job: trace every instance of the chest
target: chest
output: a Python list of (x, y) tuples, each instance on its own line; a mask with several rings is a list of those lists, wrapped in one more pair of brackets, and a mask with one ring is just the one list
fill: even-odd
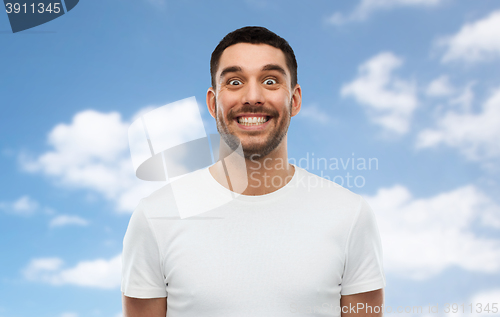
[(253, 212), (245, 217), (224, 217), (208, 219), (192, 219), (170, 226), (165, 226), (161, 235), (163, 243), (160, 247), (164, 258), (163, 271), (167, 286), (169, 305), (174, 312), (177, 306), (194, 307), (202, 304), (204, 312), (234, 308), (242, 311), (246, 304), (255, 314), (256, 304), (265, 311), (276, 309), (285, 312), (293, 311), (292, 307), (311, 307), (329, 305), (338, 301), (344, 265), (345, 229), (343, 225), (331, 218), (323, 219), (307, 215), (291, 217), (264, 217)]

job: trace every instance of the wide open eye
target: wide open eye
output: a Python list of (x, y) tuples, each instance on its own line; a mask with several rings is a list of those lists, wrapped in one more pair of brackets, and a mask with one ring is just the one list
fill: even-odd
[(272, 85), (277, 84), (277, 81), (275, 79), (269, 78), (265, 80), (264, 83), (266, 85)]
[(231, 80), (227, 83), (230, 85), (234, 86), (241, 85), (242, 83), (241, 81), (237, 79), (232, 79), (234, 80)]

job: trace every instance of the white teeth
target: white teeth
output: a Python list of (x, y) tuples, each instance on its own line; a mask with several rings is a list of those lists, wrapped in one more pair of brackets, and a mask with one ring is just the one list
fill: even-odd
[(243, 125), (259, 125), (264, 123), (267, 121), (267, 117), (239, 117), (238, 120), (239, 123)]

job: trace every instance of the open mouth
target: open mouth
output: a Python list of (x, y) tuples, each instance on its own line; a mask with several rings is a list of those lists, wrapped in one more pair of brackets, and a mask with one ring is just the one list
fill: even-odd
[(236, 118), (237, 122), (241, 125), (246, 126), (258, 126), (263, 125), (271, 119), (273, 117), (267, 116), (241, 116)]

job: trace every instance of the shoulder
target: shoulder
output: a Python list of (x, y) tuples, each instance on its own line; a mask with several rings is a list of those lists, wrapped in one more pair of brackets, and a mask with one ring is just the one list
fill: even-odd
[(200, 186), (204, 183), (203, 173), (206, 172), (205, 169), (200, 169), (182, 176), (174, 179), (165, 185), (140, 200), (137, 209), (141, 209), (147, 218), (162, 217), (179, 217), (178, 200), (193, 196), (192, 189), (196, 184)]
[(295, 166), (298, 178), (296, 184), (301, 191), (308, 196), (320, 202), (327, 203), (335, 206), (342, 207), (342, 209), (359, 209), (363, 200), (361, 196), (327, 178), (316, 175), (300, 167)]

